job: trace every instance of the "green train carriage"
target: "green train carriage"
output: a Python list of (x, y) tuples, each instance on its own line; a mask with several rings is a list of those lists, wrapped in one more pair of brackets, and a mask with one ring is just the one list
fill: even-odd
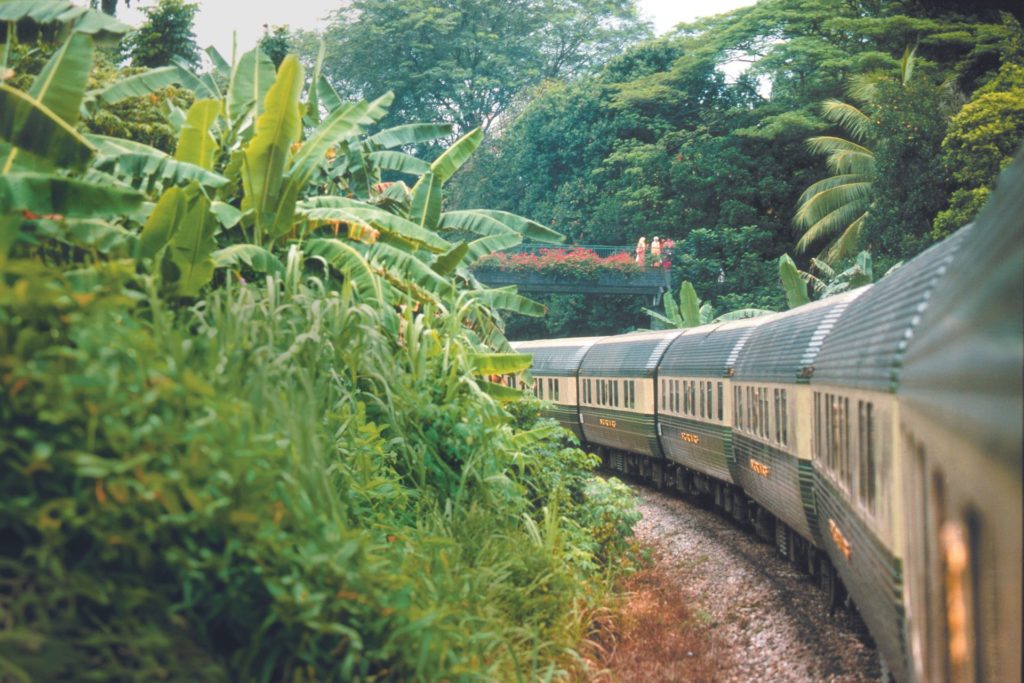
[(895, 441), (899, 411), (895, 394), (899, 385), (903, 355), (933, 291), (959, 250), (967, 228), (924, 252), (876, 284), (848, 308), (824, 343), (811, 376), (813, 436), (814, 497), (817, 507), (818, 538), (879, 647), (883, 659), (896, 681), (909, 680), (903, 633), (903, 541), (900, 490), (901, 452)]
[(658, 367), (657, 386), (659, 399), (657, 407), (657, 427), (663, 451), (667, 459), (681, 466), (676, 469), (676, 488), (693, 495), (711, 495), (722, 508), (741, 493), (736, 485), (732, 435), (733, 414), (731, 378), (737, 358), (756, 328), (772, 318), (766, 316), (744, 320), (703, 326), (686, 330), (669, 345)]
[(587, 442), (601, 447), (601, 454), (613, 468), (650, 477), (658, 484), (663, 483), (664, 459), (655, 424), (656, 387), (654, 379), (657, 365), (668, 346), (682, 331), (678, 330), (635, 333), (605, 338), (592, 345), (583, 360), (580, 370), (580, 411), (583, 434)]
[(512, 342), (511, 347), (519, 353), (529, 353), (533, 355), (531, 371), (533, 378), (532, 390), (537, 397), (548, 402), (543, 414), (556, 420), (582, 441), (583, 437), (580, 424), (578, 385), (579, 368), (588, 349), (602, 337), (588, 337), (520, 342)]
[(1024, 452), (1022, 383), (1024, 379), (1024, 149), (1004, 173), (944, 277), (938, 284), (906, 351), (898, 394), (900, 409), (897, 443), (902, 450), (903, 535), (905, 544), (904, 597), (911, 681), (920, 682), (1020, 682), (1022, 667), (1022, 539), (1024, 535)]
[[(779, 548), (791, 556), (798, 549), (813, 560), (808, 544), (821, 545), (815, 514), (810, 446), (810, 395), (807, 382), (822, 343), (849, 305), (870, 288), (865, 287), (781, 313), (756, 328), (738, 358), (732, 382), (733, 398), (733, 470), (735, 480), (758, 506), (772, 515), (774, 520), (759, 520), (762, 534), (773, 526)], [(773, 524), (776, 519), (784, 525)]]

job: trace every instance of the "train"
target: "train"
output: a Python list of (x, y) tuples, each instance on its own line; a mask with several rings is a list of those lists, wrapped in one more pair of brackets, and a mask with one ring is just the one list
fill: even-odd
[(637, 332), (613, 336), (514, 342), (515, 351), (534, 355), (527, 385), (545, 402), (545, 411), (600, 457), (606, 468), (705, 499), (776, 545), (779, 554), (819, 581), (833, 606), (852, 603), (877, 646), (886, 678), (902, 683), (1020, 681), (1022, 630), (1022, 377), (1024, 373), (1024, 153), (1018, 154), (976, 220), (872, 284), (777, 314), (692, 328)]

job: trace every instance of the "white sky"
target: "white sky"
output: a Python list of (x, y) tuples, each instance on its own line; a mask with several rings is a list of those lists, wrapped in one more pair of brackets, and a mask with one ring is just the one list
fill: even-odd
[[(232, 45), (232, 31), (237, 32), (239, 52), (244, 52), (253, 46), (262, 34), (264, 24), (271, 26), (286, 24), (293, 29), (316, 29), (330, 12), (346, 3), (340, 0), (194, 0), (199, 6), (195, 27), (198, 45), (202, 48), (212, 44), (230, 61)], [(754, 0), (637, 0), (643, 15), (653, 21), (656, 33), (662, 34), (681, 22), (690, 21), (698, 17), (714, 15), (754, 3)], [(132, 25), (139, 25), (145, 17), (137, 7), (155, 4), (155, 0), (132, 0), (130, 8), (125, 8), (122, 0), (118, 9), (118, 18)]]

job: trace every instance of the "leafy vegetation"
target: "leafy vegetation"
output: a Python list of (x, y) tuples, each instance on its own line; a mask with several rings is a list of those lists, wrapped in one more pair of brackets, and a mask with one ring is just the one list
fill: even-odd
[(399, 4), (385, 0), (359, 0), (336, 12), (322, 35), (328, 47), (323, 70), (343, 95), (374, 98), (390, 90), (396, 94), (393, 113), (397, 122), (436, 120), (451, 123), (458, 135), (478, 127), (486, 129), (510, 107), (523, 90), (548, 78), (569, 77), (596, 66), (631, 42), (647, 36), (649, 29), (639, 21), (634, 0), (533, 0), (511, 3), (470, 0), (454, 3), (439, 3), (428, 0), (413, 0)]
[[(467, 267), (498, 244), (561, 239), (557, 232), (511, 213), (479, 209), (444, 211), (443, 189), (482, 140), (471, 130), (429, 162), (404, 150), (451, 133), (448, 125), (410, 124), (380, 129), (392, 97), (345, 103), (315, 68), (310, 80), (294, 55), (277, 67), (259, 49), (230, 64), (212, 51), (213, 73), (196, 74), (180, 65), (135, 73), (94, 88), (95, 36), (76, 26), (121, 30), (105, 16), (58, 0), (66, 36), (34, 74), (24, 49), (3, 50), (25, 88), (0, 83), (0, 411), (2, 452), (0, 526), (0, 672), (17, 680), (445, 680), (553, 677), (566, 668), (612, 578), (629, 565), (628, 534), (636, 517), (628, 490), (593, 476), (596, 459), (569, 445), (565, 432), (540, 416), (537, 401), (487, 378), (525, 371), (531, 360), (509, 350), (499, 310), (539, 316), (544, 308), (512, 291), (480, 288)], [(86, 130), (88, 123), (123, 97), (150, 97), (175, 84), (192, 90), (186, 107), (165, 98), (159, 108), (175, 135), (171, 151)], [(0, 4), (9, 42), (40, 15), (25, 3)]]
[[(786, 303), (777, 283), (779, 257), (793, 253), (804, 271), (823, 247), (830, 268), (843, 273), (866, 248), (882, 273), (972, 218), (999, 169), (1024, 139), (1018, 125), (1022, 99), (1014, 94), (1014, 73), (1024, 65), (1024, 36), (1017, 16), (985, 6), (902, 2), (845, 2), (841, 0), (761, 0), (754, 5), (677, 28), (676, 33), (632, 47), (593, 76), (543, 84), (514, 120), (507, 122), (454, 184), (454, 204), (478, 202), (484, 194), (497, 207), (535, 217), (564, 232), (572, 243), (623, 244), (654, 235), (675, 239), (674, 286), (689, 280), (716, 310), (781, 309)], [(592, 322), (583, 317), (563, 327), (571, 334), (593, 334)], [(632, 316), (622, 316), (619, 332), (638, 324)], [(574, 307), (587, 317), (597, 310), (587, 302)]]

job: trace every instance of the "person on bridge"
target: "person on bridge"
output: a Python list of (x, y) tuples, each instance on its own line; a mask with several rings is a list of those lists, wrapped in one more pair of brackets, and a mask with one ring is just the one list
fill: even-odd
[(651, 262), (654, 267), (660, 266), (662, 247), (658, 236), (655, 236), (652, 241), (651, 246)]
[(642, 268), (645, 264), (645, 256), (647, 247), (645, 237), (641, 236), (638, 241), (636, 248), (636, 263)]
[(662, 267), (667, 268), (671, 267), (671, 260), (674, 247), (674, 242), (671, 238), (667, 238), (663, 241), (662, 246), (663, 258), (661, 263)]

